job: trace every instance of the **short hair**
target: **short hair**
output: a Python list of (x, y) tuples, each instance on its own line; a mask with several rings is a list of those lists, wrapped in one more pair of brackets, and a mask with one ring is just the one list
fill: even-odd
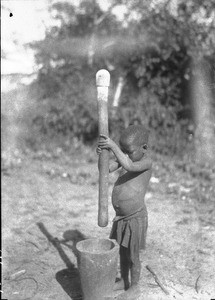
[(135, 144), (136, 145), (141, 145), (146, 144), (148, 143), (149, 131), (142, 125), (131, 125), (125, 129), (121, 134), (119, 142), (123, 144), (123, 143), (130, 142)]

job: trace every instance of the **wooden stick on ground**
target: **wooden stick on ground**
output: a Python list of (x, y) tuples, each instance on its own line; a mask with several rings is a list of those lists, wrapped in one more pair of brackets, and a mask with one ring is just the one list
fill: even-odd
[(197, 278), (195, 284), (195, 289), (198, 294), (199, 291), (198, 282), (201, 275), (201, 273)]
[(162, 284), (155, 273), (150, 266), (146, 265), (146, 269), (152, 274), (155, 280), (155, 281), (158, 285), (163, 291), (166, 295), (169, 295), (169, 292), (167, 290)]

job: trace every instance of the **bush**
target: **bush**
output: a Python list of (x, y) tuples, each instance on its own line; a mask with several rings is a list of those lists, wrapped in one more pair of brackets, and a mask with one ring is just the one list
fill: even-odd
[[(123, 1), (129, 9), (126, 27), (123, 21), (117, 21), (110, 8), (108, 13), (103, 12), (96, 2), (82, 1), (78, 7), (66, 2), (55, 3), (52, 7), (56, 12), (56, 17), (61, 23), (60, 27), (54, 26), (48, 31), (44, 40), (36, 43), (32, 46), (37, 50), (37, 61), (41, 66), (38, 77), (38, 88), (42, 94), (40, 102), (46, 103), (46, 108), (32, 120), (41, 133), (52, 137), (56, 136), (75, 137), (85, 143), (94, 142), (98, 135), (96, 102), (95, 73), (101, 68), (111, 69), (112, 85), (110, 89), (110, 100), (119, 76), (124, 76), (126, 84), (121, 97), (119, 109), (115, 112), (110, 103), (109, 115), (110, 132), (111, 136), (117, 139), (122, 129), (130, 124), (140, 123), (146, 125), (151, 131), (152, 143), (155, 150), (164, 153), (182, 153), (186, 147), (189, 135), (187, 131), (189, 124), (194, 121), (188, 116), (183, 115), (184, 108), (190, 110), (190, 104), (184, 96), (184, 91), (187, 84), (187, 78), (193, 77), (189, 66), (194, 55), (198, 60), (206, 54), (211, 58), (214, 50), (208, 46), (212, 38), (210, 28), (196, 22), (193, 16), (202, 5), (191, 0), (184, 7), (180, 6), (177, 18), (169, 13), (165, 4), (152, 8), (144, 2), (137, 2)], [(136, 11), (140, 17), (138, 21), (128, 17), (131, 11)], [(209, 14), (211, 9), (205, 1), (204, 5)], [(112, 7), (117, 4), (113, 0)]]

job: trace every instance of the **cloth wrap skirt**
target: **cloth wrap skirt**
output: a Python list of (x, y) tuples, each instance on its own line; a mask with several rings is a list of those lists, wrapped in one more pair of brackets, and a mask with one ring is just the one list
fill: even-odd
[(110, 235), (110, 239), (115, 239), (119, 245), (129, 249), (130, 253), (131, 262), (134, 263), (137, 258), (138, 260), (140, 249), (145, 249), (146, 235), (148, 223), (148, 217), (146, 207), (144, 206), (137, 211), (129, 215), (125, 216), (117, 216), (113, 219), (113, 223)]

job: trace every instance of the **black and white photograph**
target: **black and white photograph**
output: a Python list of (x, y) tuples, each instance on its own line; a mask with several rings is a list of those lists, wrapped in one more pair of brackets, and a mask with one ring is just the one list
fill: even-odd
[(215, 300), (215, 2), (211, 0), (1, 0), (1, 205), (2, 245), (1, 249), (2, 271), (1, 300)]

